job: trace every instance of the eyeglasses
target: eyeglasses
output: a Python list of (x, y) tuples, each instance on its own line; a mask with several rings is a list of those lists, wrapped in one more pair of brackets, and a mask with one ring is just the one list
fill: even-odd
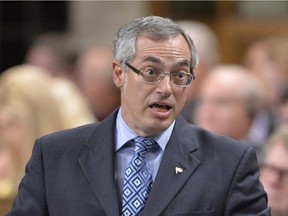
[(137, 69), (127, 62), (125, 62), (125, 66), (126, 64), (132, 71), (136, 73), (141, 77), (144, 82), (149, 83), (155, 84), (160, 82), (164, 77), (166, 75), (170, 77), (170, 81), (176, 86), (181, 87), (186, 87), (190, 85), (192, 81), (192, 80), (196, 79), (191, 68), (191, 73), (188, 73), (184, 71), (166, 73), (155, 68), (150, 66), (148, 67), (143, 68), (139, 70)]
[(267, 176), (276, 175), (277, 175), (282, 182), (288, 183), (288, 170), (278, 168), (278, 167), (272, 165), (266, 164), (265, 163), (260, 166), (261, 175), (262, 174)]

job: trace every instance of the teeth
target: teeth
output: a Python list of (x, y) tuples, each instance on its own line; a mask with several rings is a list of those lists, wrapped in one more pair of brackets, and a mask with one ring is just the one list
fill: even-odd
[(152, 105), (152, 108), (155, 110), (162, 111), (166, 111), (170, 109), (170, 107), (166, 105), (157, 104), (153, 104), (155, 105)]

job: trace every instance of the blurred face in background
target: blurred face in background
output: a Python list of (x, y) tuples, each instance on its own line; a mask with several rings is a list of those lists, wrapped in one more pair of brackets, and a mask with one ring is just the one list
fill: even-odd
[(53, 53), (49, 47), (43, 46), (38, 46), (31, 48), (27, 53), (27, 55), (25, 61), (30, 64), (34, 65), (39, 66), (46, 69), (54, 76), (58, 75), (57, 74), (57, 66), (56, 62), (57, 62), (56, 58)]
[(195, 124), (206, 129), (215, 133), (228, 136), (238, 140), (244, 139), (247, 134), (250, 127), (251, 122), (251, 118), (248, 113), (245, 101), (243, 95), (243, 87), (241, 81), (237, 75), (227, 75), (227, 73), (217, 73), (215, 74), (209, 74), (207, 78), (204, 81), (199, 90), (197, 106), (194, 118), (195, 120)]
[(261, 168), (260, 179), (264, 186), (265, 191), (267, 192), (268, 198), (268, 205), (272, 207), (272, 216), (288, 216), (288, 150), (284, 147), (283, 142), (279, 141), (275, 143), (265, 157), (264, 164)]
[(271, 59), (271, 41), (267, 40), (260, 41), (255, 42), (248, 47), (244, 55), (243, 59), (243, 63), (246, 67), (250, 69), (253, 74), (263, 83), (266, 89), (266, 102), (270, 109), (275, 109), (279, 102), (279, 96), (283, 90), (283, 86), (287, 86), (285, 83), (287, 79), (287, 72), (282, 73), (278, 64)]

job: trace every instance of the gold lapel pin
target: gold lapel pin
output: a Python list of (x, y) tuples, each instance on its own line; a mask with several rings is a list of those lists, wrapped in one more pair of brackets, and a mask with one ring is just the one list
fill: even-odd
[(175, 167), (175, 173), (178, 174), (183, 172), (183, 168), (179, 167)]

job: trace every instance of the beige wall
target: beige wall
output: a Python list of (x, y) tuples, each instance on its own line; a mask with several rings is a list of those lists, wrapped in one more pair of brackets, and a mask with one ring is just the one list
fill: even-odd
[(149, 15), (147, 2), (143, 1), (70, 1), (70, 8), (69, 19), (70, 21), (69, 26), (70, 31), (77, 41), (76, 43), (82, 46), (86, 46), (94, 43), (102, 42), (111, 44), (114, 35), (120, 26), (129, 21), (135, 18), (144, 16)]

